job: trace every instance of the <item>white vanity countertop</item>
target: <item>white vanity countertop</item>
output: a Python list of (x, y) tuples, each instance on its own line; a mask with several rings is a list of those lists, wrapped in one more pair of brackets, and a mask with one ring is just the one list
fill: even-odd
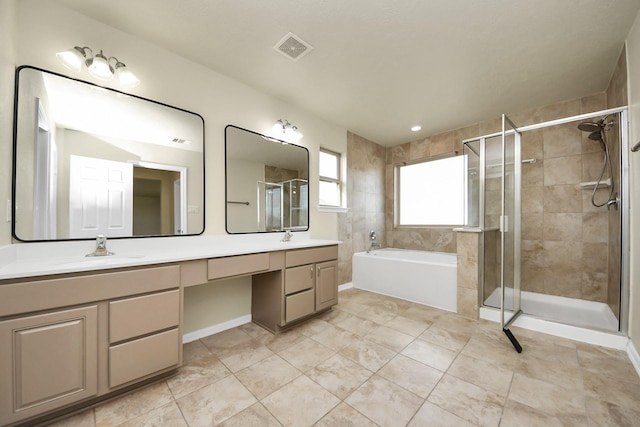
[(113, 239), (107, 241), (107, 249), (116, 255), (101, 257), (86, 257), (85, 254), (95, 251), (95, 241), (77, 241), (34, 243), (17, 243), (0, 248), (0, 280), (12, 279), (87, 271), (158, 264), (199, 259), (203, 259), (264, 252), (269, 252), (339, 244), (339, 241), (311, 239), (308, 232), (296, 232), (290, 242), (281, 242), (283, 233), (170, 237), (126, 239)]

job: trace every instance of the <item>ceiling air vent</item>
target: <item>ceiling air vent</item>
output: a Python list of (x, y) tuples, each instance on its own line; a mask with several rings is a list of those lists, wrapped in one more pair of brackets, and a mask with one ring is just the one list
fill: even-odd
[(274, 47), (274, 49), (287, 57), (295, 62), (297, 61), (311, 51), (313, 47), (292, 33), (289, 33), (281, 39)]

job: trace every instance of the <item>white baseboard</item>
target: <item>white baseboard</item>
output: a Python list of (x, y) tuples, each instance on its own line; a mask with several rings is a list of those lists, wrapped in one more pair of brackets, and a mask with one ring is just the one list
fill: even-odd
[[(251, 314), (243, 316), (228, 321), (195, 331), (183, 335), (183, 343), (187, 343), (233, 328), (248, 323), (252, 322), (252, 317)], [(348, 289), (353, 288), (353, 284), (350, 282), (338, 286), (338, 292)]]
[(239, 326), (243, 325), (252, 321), (252, 317), (249, 313), (249, 315), (242, 316), (234, 319), (205, 328), (192, 332), (183, 335), (183, 344), (198, 340), (198, 339), (206, 337)]
[(640, 356), (637, 350), (634, 346), (632, 341), (630, 340), (627, 346), (627, 353), (638, 375), (640, 376)]
[(338, 292), (341, 292), (345, 290), (353, 288), (353, 283), (351, 282), (349, 282), (338, 286)]

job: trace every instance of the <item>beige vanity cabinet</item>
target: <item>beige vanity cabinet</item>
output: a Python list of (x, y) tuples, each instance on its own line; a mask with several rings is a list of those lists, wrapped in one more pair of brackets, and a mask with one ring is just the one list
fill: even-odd
[(87, 306), (21, 317), (0, 322), (0, 396), (0, 425), (4, 425), (50, 411), (62, 406), (95, 396), (98, 392), (98, 305)]
[(137, 383), (172, 371), (180, 366), (182, 355), (180, 265), (164, 265), (154, 267), (125, 269), (113, 271), (80, 273), (47, 278), (34, 278), (0, 283), (0, 426), (10, 425), (30, 419), (52, 414), (78, 403), (91, 402)]
[(336, 245), (284, 251), (284, 267), (282, 271), (254, 275), (252, 283), (252, 320), (256, 323), (275, 333), (299, 321), (329, 308), (337, 303), (337, 265), (338, 249)]

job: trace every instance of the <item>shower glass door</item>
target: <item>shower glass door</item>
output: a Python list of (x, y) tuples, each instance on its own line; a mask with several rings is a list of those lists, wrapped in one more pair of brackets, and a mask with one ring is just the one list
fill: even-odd
[(506, 330), (510, 325), (521, 313), (521, 190), (521, 135), (517, 132), (516, 127), (504, 114), (502, 120), (501, 150), (500, 157), (501, 181), (501, 208), (499, 221), (500, 243), (500, 282), (500, 313), (502, 328)]

